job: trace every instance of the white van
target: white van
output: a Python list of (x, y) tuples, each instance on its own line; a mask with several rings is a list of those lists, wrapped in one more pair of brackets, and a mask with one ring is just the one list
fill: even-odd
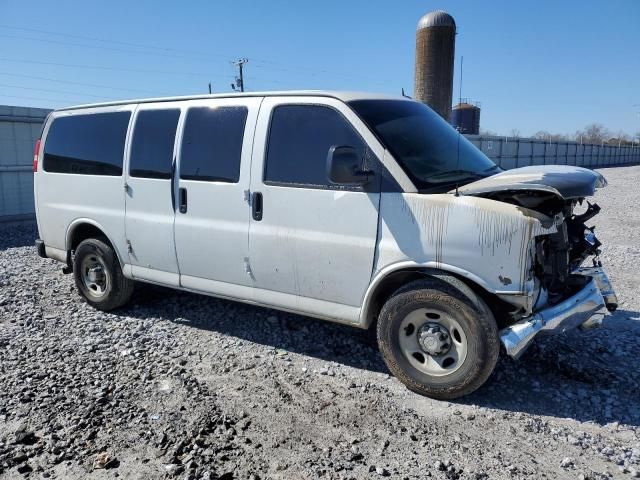
[[(380, 348), (389, 369), (412, 390), (437, 398), (454, 398), (474, 391), (489, 377), (497, 361), (501, 342), (508, 354), (517, 358), (538, 334), (599, 325), (605, 308), (614, 310), (618, 301), (597, 258), (600, 244), (584, 223), (600, 209), (592, 204), (581, 215), (573, 211), (606, 182), (599, 173), (572, 166), (527, 167), (504, 172), (429, 108), (409, 99), (366, 94), (300, 91), (153, 99), (91, 105), (57, 110), (48, 117), (34, 156), (35, 198), (40, 239), (36, 243), (40, 256), (62, 261), (89, 305), (107, 311), (126, 304), (137, 280), (288, 311), (365, 328), (376, 325)], [(587, 257), (594, 257), (594, 267), (581, 267)]]

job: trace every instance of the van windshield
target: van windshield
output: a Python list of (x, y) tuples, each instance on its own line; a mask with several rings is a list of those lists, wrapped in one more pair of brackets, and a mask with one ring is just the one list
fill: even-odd
[(463, 136), (462, 136), (436, 113), (424, 104), (415, 101), (399, 100), (357, 100), (348, 103), (374, 133), (400, 164), (419, 189), (437, 189), (456, 184), (462, 185), (494, 174), (500, 171), (499, 167)]

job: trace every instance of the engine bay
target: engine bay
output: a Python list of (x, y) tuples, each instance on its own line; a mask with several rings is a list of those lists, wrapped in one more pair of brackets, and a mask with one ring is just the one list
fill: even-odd
[(588, 202), (585, 197), (566, 199), (556, 193), (543, 190), (505, 190), (485, 193), (481, 196), (538, 212), (543, 214), (557, 225), (556, 233), (536, 237), (533, 255), (532, 272), (537, 284), (534, 302), (536, 309), (549, 305), (554, 305), (571, 295), (584, 282), (582, 277), (576, 278), (573, 274), (590, 259), (594, 268), (602, 266), (599, 259), (601, 243), (596, 237), (595, 228), (590, 222), (601, 210), (597, 204)]
[[(595, 226), (588, 226), (587, 222), (600, 212), (599, 206), (580, 199), (566, 202), (562, 212), (558, 213), (564, 220), (559, 225), (556, 233), (536, 238), (535, 250), (534, 273), (540, 280), (542, 288), (546, 290), (549, 304), (553, 305), (566, 297), (572, 287), (573, 282), (569, 281), (571, 274), (591, 258), (594, 267), (601, 266), (599, 258), (601, 244), (595, 234)], [(588, 204), (586, 210), (581, 213), (575, 213), (576, 207), (584, 205), (584, 203)]]

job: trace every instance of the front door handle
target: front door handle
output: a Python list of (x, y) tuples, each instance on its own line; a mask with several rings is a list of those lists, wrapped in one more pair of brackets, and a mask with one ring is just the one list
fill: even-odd
[(258, 192), (253, 192), (251, 197), (252, 215), (253, 219), (257, 221), (261, 221), (263, 214), (263, 198), (262, 193)]
[(187, 192), (186, 188), (182, 187), (180, 188), (179, 189), (179, 209), (180, 213), (184, 214), (187, 213)]

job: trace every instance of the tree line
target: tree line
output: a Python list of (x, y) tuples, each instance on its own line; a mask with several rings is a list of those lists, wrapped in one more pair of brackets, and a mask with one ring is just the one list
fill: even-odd
[[(601, 124), (597, 123), (593, 123), (580, 130), (576, 131), (575, 134), (562, 134), (554, 133), (544, 130), (540, 130), (533, 135), (526, 138), (531, 138), (553, 142), (574, 141), (578, 143), (591, 144), (626, 145), (632, 145), (640, 139), (640, 131), (638, 131), (634, 137), (623, 131), (612, 132)], [(514, 138), (522, 138), (519, 129), (512, 129), (507, 136)], [(489, 130), (481, 130), (480, 134), (486, 136), (503, 136)]]

